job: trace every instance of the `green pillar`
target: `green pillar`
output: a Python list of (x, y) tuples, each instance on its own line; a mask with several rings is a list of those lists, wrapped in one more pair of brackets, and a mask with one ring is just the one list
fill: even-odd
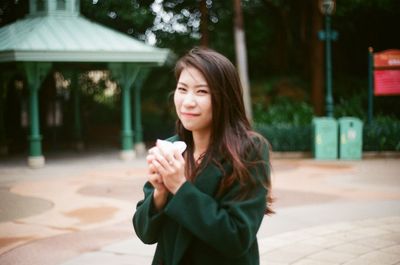
[(142, 156), (146, 154), (146, 150), (145, 145), (143, 141), (143, 133), (142, 122), (141, 115), (142, 117), (141, 108), (141, 90), (143, 86), (144, 81), (148, 74), (149, 70), (147, 69), (141, 69), (139, 74), (135, 82), (135, 91), (134, 95), (135, 107), (135, 151), (138, 156)]
[(41, 167), (45, 164), (44, 158), (42, 154), (42, 149), (41, 142), (42, 136), (40, 135), (39, 108), (38, 92), (43, 81), (49, 71), (51, 67), (51, 63), (28, 62), (24, 64), (29, 90), (29, 115), (30, 133), (28, 137), (29, 145), (29, 150), (28, 165), (33, 168)]
[(120, 85), (122, 92), (121, 105), (121, 113), (122, 117), (121, 122), (122, 126), (121, 135), (121, 158), (124, 160), (128, 160), (132, 159), (135, 155), (132, 148), (133, 146), (133, 137), (131, 113), (131, 88), (139, 72), (139, 68), (134, 66), (130, 64), (116, 63), (110, 63), (109, 67), (112, 72), (113, 77), (116, 78)]
[(373, 47), (369, 47), (368, 52), (368, 59), (369, 67), (368, 74), (368, 124), (371, 125), (373, 118), (373, 110), (374, 84), (374, 78), (373, 74), (374, 68)]
[(5, 106), (7, 93), (7, 89), (9, 78), (3, 74), (1, 75), (0, 90), (0, 156), (9, 154), (8, 153), (7, 138), (5, 124)]
[(332, 85), (332, 72), (331, 51), (331, 18), (328, 14), (325, 17), (325, 31), (327, 35), (326, 41), (325, 44), (325, 56), (326, 60), (325, 61), (326, 65), (325, 70), (326, 68), (326, 116), (329, 117), (333, 117), (333, 106)]
[(125, 84), (122, 84), (122, 129), (121, 134), (122, 146), (122, 150), (131, 150), (133, 145), (132, 144), (132, 139), (133, 135), (131, 123), (131, 107), (130, 96), (131, 84)]
[(338, 36), (337, 32), (331, 29), (331, 15), (325, 15), (325, 30), (319, 32), (319, 39), (325, 41), (325, 80), (326, 96), (325, 101), (326, 117), (333, 117), (334, 111), (334, 105), (332, 93), (332, 51), (331, 45), (332, 47), (332, 41), (336, 40)]
[(135, 89), (134, 100), (135, 98), (135, 144), (143, 141), (143, 133), (141, 117), (141, 92), (142, 82), (136, 82)]

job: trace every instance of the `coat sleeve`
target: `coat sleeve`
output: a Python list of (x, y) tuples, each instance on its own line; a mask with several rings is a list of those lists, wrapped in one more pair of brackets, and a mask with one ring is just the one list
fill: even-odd
[(158, 212), (155, 211), (153, 200), (153, 195), (154, 189), (148, 181), (144, 186), (143, 190), (146, 197), (141, 201), (137, 205), (136, 211), (133, 217), (133, 225), (136, 233), (139, 238), (146, 244), (153, 244), (157, 242), (160, 228), (161, 228), (163, 222), (164, 216), (162, 211)]
[(262, 184), (260, 180), (268, 176), (263, 174), (264, 170), (252, 170), (251, 173), (254, 178), (258, 180), (258, 184), (254, 189), (251, 197), (241, 200), (235, 199), (238, 193), (240, 188), (239, 184), (233, 185), (229, 192), (225, 194), (222, 198), (217, 200), (209, 195), (202, 192), (190, 182), (186, 182), (171, 199), (169, 203), (164, 209), (165, 214), (179, 223), (202, 241), (211, 246), (222, 254), (230, 257), (243, 255), (253, 244), (256, 239), (256, 234), (260, 226), (265, 213), (267, 189)]

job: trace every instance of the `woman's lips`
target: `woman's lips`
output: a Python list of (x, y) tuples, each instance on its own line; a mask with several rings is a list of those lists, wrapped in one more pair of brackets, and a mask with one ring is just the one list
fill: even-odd
[(190, 117), (188, 118), (192, 117), (196, 117), (201, 115), (200, 114), (192, 113), (181, 112), (181, 115), (185, 117)]

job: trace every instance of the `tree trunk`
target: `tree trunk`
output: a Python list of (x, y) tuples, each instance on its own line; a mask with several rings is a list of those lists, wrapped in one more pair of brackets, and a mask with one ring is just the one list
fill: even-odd
[(314, 108), (314, 113), (319, 116), (322, 116), (324, 112), (324, 71), (323, 42), (318, 39), (318, 31), (323, 30), (323, 19), (318, 7), (318, 0), (313, 0), (312, 12), (311, 53), (311, 81), (312, 97), (312, 101)]
[(242, 84), (243, 92), (243, 96), (246, 113), (246, 115), (250, 122), (252, 122), (252, 115), (251, 102), (249, 81), (247, 65), (247, 56), (245, 36), (243, 18), (241, 4), (241, 0), (233, 0), (234, 8), (234, 35), (235, 39), (236, 61), (240, 79)]
[(206, 3), (206, 0), (200, 0), (200, 11), (201, 15), (200, 28), (201, 37), (200, 41), (200, 45), (204, 47), (208, 47), (209, 45), (209, 41), (208, 22), (208, 11)]

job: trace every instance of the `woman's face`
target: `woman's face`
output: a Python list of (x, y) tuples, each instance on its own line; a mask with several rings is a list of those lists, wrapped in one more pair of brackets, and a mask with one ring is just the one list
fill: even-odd
[(188, 67), (183, 69), (180, 75), (174, 95), (174, 102), (177, 114), (183, 126), (188, 130), (194, 132), (209, 133), (211, 129), (212, 119), (212, 109), (210, 89), (202, 73), (192, 67)]

